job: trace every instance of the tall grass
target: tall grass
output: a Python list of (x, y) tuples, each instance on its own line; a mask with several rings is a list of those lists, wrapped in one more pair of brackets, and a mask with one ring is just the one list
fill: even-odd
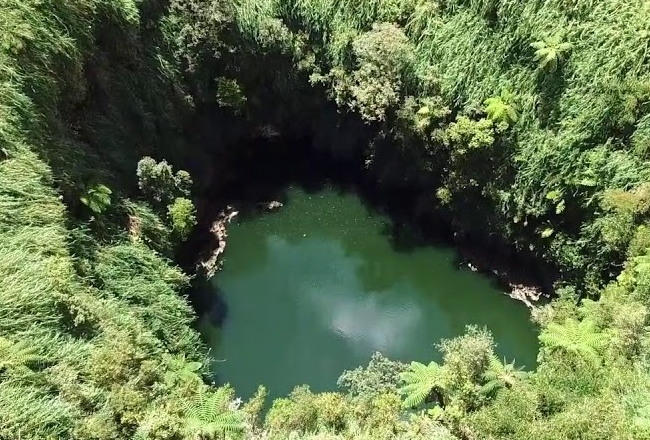
[[(191, 326), (194, 313), (179, 292), (187, 285), (187, 278), (167, 260), (141, 242), (130, 240), (119, 212), (108, 213), (105, 219), (92, 219), (79, 208), (78, 197), (83, 186), (94, 180), (109, 182), (118, 198), (129, 186), (141, 150), (153, 150), (159, 123), (172, 131), (176, 124), (164, 122), (176, 116), (176, 94), (161, 95), (159, 88), (169, 84), (171, 71), (157, 60), (165, 48), (161, 38), (150, 54), (141, 53), (139, 1), (81, 0), (54, 2), (6, 0), (0, 3), (0, 211), (0, 334), (8, 352), (0, 351), (0, 365), (12, 358), (11, 365), (0, 373), (0, 437), (28, 439), (59, 438), (131, 438), (143, 414), (160, 405), (175, 392), (164, 384), (168, 353), (181, 353), (189, 358), (202, 360), (200, 340)], [(146, 213), (146, 225), (155, 224), (155, 215), (143, 208), (129, 211), (134, 218)], [(18, 351), (18, 343), (32, 351), (38, 362)], [(169, 243), (162, 239), (157, 250), (169, 252)], [(124, 56), (129, 62), (110, 64)], [(172, 143), (175, 135), (161, 131)], [(116, 45), (114, 38), (127, 39)], [(115, 210), (124, 205), (117, 200)]]

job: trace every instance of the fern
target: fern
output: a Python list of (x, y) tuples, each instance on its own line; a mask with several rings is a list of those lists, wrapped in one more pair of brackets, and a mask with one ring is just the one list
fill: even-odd
[(401, 394), (405, 395), (403, 405), (406, 408), (411, 408), (419, 406), (426, 402), (434, 389), (441, 391), (445, 389), (446, 385), (446, 381), (444, 368), (435, 362), (432, 361), (427, 365), (417, 362), (412, 362), (408, 370), (400, 374), (400, 378), (406, 384), (399, 390)]
[(556, 71), (559, 63), (560, 65), (565, 59), (567, 54), (573, 46), (567, 42), (562, 42), (559, 36), (554, 37), (531, 43), (531, 47), (535, 48), (535, 60), (538, 61), (538, 65), (540, 69), (545, 69), (551, 73)]
[(185, 413), (186, 417), (186, 429), (190, 435), (196, 435), (202, 438), (212, 439), (225, 438), (227, 433), (234, 437), (239, 437), (244, 429), (244, 415), (240, 410), (231, 408), (230, 395), (229, 389), (223, 388), (219, 388), (215, 392), (203, 393), (199, 394), (191, 404), (187, 405)]
[(44, 358), (38, 354), (36, 348), (32, 346), (25, 340), (15, 343), (6, 338), (0, 337), (0, 372), (4, 371), (13, 372), (36, 366), (43, 362)]
[(559, 350), (576, 355), (590, 362), (600, 363), (599, 351), (607, 344), (607, 336), (603, 333), (598, 331), (596, 325), (593, 321), (589, 320), (578, 321), (573, 319), (568, 319), (562, 324), (554, 323), (550, 323), (544, 331), (540, 334), (539, 339), (545, 347)]
[(508, 92), (504, 91), (500, 96), (488, 98), (484, 101), (485, 109), (489, 119), (495, 122), (502, 122), (510, 125), (514, 123), (518, 120), (518, 116), (516, 108), (512, 102), (512, 95)]
[(180, 382), (201, 382), (200, 371), (203, 363), (188, 361), (184, 354), (181, 355), (170, 357), (168, 361), (169, 370), (165, 374), (165, 383), (171, 386)]
[(488, 368), (483, 377), (486, 381), (486, 382), (481, 389), (482, 394), (488, 394), (497, 389), (504, 388), (509, 388), (519, 381), (525, 379), (529, 376), (529, 372), (523, 371), (522, 367), (516, 367), (515, 362), (507, 363), (504, 357), (503, 363), (498, 357), (493, 355)]
[(80, 201), (96, 214), (99, 214), (106, 210), (111, 203), (111, 197), (112, 191), (106, 186), (102, 184), (98, 184), (86, 190), (80, 198)]

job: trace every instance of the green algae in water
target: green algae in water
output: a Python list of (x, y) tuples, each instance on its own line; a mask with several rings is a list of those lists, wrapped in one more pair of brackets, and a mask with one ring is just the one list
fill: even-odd
[(289, 188), (286, 206), (276, 212), (234, 222), (230, 225), (224, 269), (213, 278), (215, 293), (221, 295), (226, 307), (226, 315), (221, 330), (210, 318), (214, 314), (206, 313), (200, 321), (204, 336), (218, 362), (215, 367), (219, 382), (230, 382), (241, 396), (248, 398), (261, 383), (267, 387), (272, 398), (287, 394), (298, 384), (308, 384), (315, 391), (336, 390), (336, 380), (343, 370), (367, 364), (373, 352), (379, 351), (394, 359), (425, 362), (441, 359), (434, 346), (440, 339), (461, 335), (468, 324), (486, 326), (496, 339), (498, 354), (529, 368), (534, 368), (538, 346), (536, 331), (525, 305), (511, 299), (494, 287), (488, 278), (456, 265), (456, 252), (451, 248), (430, 246), (396, 249), (388, 235), (389, 220), (366, 207), (356, 195), (327, 189), (311, 194), (297, 188)]

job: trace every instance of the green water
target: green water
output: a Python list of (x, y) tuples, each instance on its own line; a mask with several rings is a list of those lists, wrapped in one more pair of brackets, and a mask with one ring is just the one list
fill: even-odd
[(357, 196), (328, 189), (312, 194), (290, 187), (286, 205), (277, 212), (233, 222), (230, 227), (224, 269), (214, 278), (215, 294), (221, 295), (228, 309), (220, 331), (214, 321), (214, 313), (204, 315), (201, 325), (213, 357), (220, 361), (214, 366), (220, 382), (230, 382), (241, 396), (247, 397), (261, 384), (267, 386), (272, 397), (285, 395), (298, 384), (309, 384), (314, 391), (334, 390), (338, 376), (343, 370), (366, 364), (373, 352), (380, 351), (389, 357), (405, 361), (428, 361), (440, 358), (433, 345), (441, 339), (461, 334), (467, 324), (485, 325), (493, 333), (499, 354), (529, 367), (534, 367), (537, 348), (536, 334), (525, 306), (499, 292), (487, 278), (467, 269), (458, 269), (454, 249), (429, 246), (396, 250), (390, 239), (388, 219), (365, 207)]

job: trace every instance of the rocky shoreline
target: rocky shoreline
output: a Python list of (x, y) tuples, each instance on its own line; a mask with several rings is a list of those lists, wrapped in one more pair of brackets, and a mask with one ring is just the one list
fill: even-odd
[[(456, 240), (455, 246), (462, 258), (459, 268), (466, 267), (473, 271), (482, 273), (495, 279), (509, 297), (523, 303), (531, 310), (537, 308), (539, 302), (550, 298), (549, 294), (529, 276), (523, 274), (521, 269), (505, 259), (490, 255), (488, 250), (461, 240)], [(242, 211), (262, 211), (269, 212), (277, 210), (284, 205), (276, 200), (268, 202), (259, 202), (240, 207), (229, 205), (220, 211), (210, 225), (209, 232), (211, 239), (202, 252), (196, 264), (196, 272), (209, 279), (221, 268), (227, 243), (227, 225)]]
[[(227, 225), (238, 215), (241, 210), (233, 206), (229, 205), (218, 213), (216, 218), (212, 223), (209, 230), (211, 240), (201, 253), (195, 268), (197, 272), (207, 279), (211, 278), (221, 267), (223, 263), (222, 255), (224, 254), (227, 243)], [(262, 202), (254, 204), (255, 210), (273, 211), (283, 206), (282, 202), (276, 201)]]
[(550, 295), (530, 274), (524, 273), (521, 267), (517, 267), (514, 263), (505, 258), (496, 256), (485, 249), (467, 242), (458, 240), (456, 243), (457, 250), (462, 257), (461, 267), (465, 266), (473, 271), (482, 273), (493, 278), (506, 291), (503, 293), (514, 299), (522, 302), (531, 310), (536, 308), (541, 301), (545, 301), (550, 299)]

